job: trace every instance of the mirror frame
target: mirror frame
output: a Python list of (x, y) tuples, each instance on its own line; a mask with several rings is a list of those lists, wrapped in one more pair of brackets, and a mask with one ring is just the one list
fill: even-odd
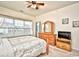
[(50, 21), (46, 21), (45, 23), (44, 21), (44, 27), (43, 31), (45, 32), (45, 25), (48, 23), (52, 24), (51, 25), (51, 29), (50, 33), (54, 33), (55, 31), (55, 26), (54, 22)]

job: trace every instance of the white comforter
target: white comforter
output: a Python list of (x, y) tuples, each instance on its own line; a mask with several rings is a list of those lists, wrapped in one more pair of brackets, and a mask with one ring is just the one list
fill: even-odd
[(11, 57), (15, 56), (19, 57), (20, 56), (37, 56), (41, 53), (42, 53), (46, 51), (46, 42), (43, 40), (42, 39), (30, 36), (23, 36), (23, 37), (9, 38), (2, 39), (1, 38), (2, 42), (0, 45), (0, 54), (1, 58), (2, 56), (6, 57), (5, 56), (7, 57), (11, 56)]

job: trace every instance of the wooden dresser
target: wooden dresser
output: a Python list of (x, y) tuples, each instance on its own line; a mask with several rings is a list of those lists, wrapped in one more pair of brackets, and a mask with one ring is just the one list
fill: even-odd
[(71, 51), (71, 41), (63, 38), (58, 38), (56, 41), (56, 47), (69, 51)]
[(46, 52), (48, 56), (49, 52), (49, 45), (56, 45), (55, 35), (54, 34), (55, 30), (55, 26), (54, 22), (48, 21), (47, 21), (42, 24), (42, 28), (40, 29), (44, 30), (39, 33), (39, 38), (40, 38), (46, 41), (47, 42), (46, 47)]
[[(56, 43), (55, 35), (49, 32), (48, 33), (46, 32), (42, 33), (39, 33), (39, 37), (42, 39), (43, 39), (47, 42), (48, 42), (48, 44), (53, 45), (57, 44)], [(48, 41), (47, 41), (47, 40), (48, 40)]]

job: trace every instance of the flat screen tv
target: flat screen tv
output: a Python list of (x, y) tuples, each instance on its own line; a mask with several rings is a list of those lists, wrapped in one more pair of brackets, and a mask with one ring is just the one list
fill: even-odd
[(63, 31), (58, 31), (58, 38), (64, 38), (70, 40), (71, 40), (71, 32)]

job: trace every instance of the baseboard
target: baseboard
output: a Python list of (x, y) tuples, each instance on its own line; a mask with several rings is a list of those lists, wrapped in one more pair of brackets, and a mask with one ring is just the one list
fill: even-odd
[(72, 48), (72, 50), (76, 50), (79, 51), (79, 49), (75, 48)]

